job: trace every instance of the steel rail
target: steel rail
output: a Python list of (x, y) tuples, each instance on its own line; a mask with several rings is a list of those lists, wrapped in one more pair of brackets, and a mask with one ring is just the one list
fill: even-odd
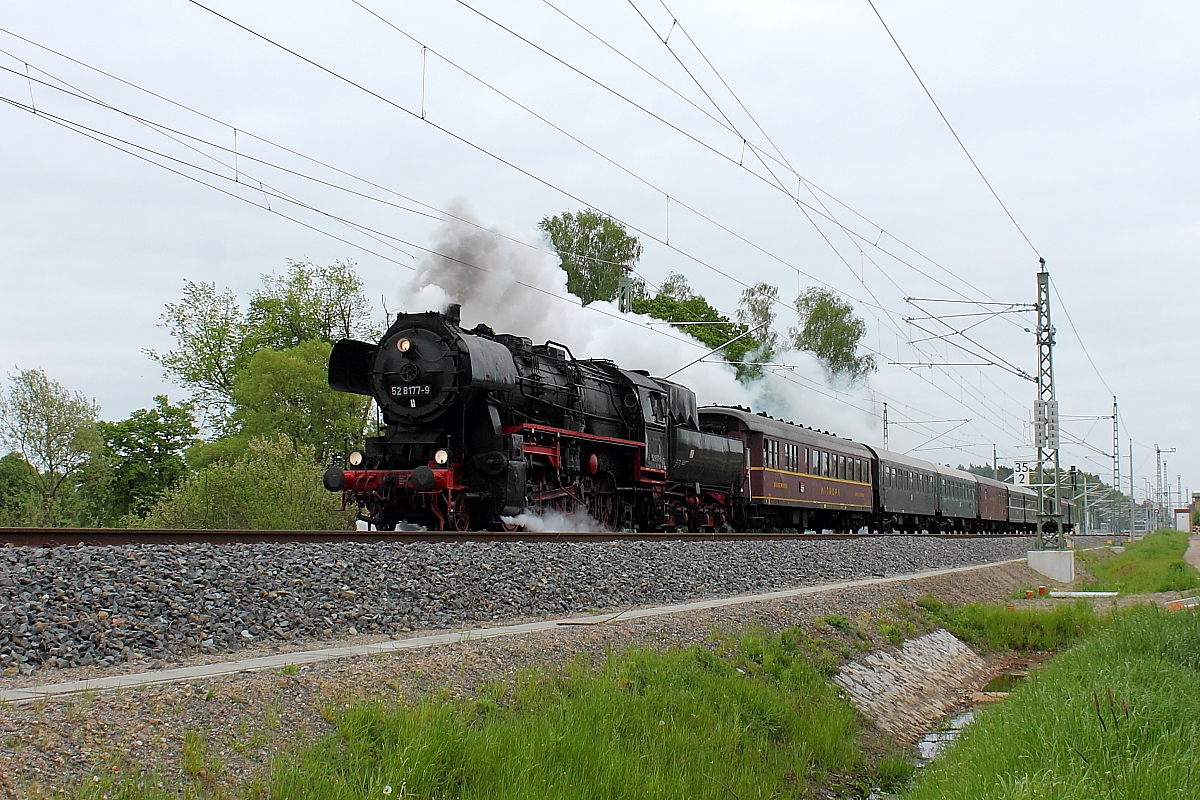
[[(881, 536), (901, 536), (906, 534), (820, 533), (709, 533), (617, 532), (521, 532), (367, 531), (279, 531), (69, 528), (0, 527), (0, 547), (115, 546), (137, 544), (224, 544), (381, 542), (404, 543), (524, 542), (533, 543), (549, 542), (568, 543), (628, 541), (683, 542), (708, 541), (815, 540), (848, 539)], [(910, 534), (939, 538), (1002, 538), (1026, 536), (1030, 534)]]

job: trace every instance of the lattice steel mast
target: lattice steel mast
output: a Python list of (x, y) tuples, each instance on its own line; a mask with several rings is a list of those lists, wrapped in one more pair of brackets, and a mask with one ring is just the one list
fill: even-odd
[[(1034, 407), (1034, 436), (1037, 453), (1037, 476), (1039, 500), (1038, 529), (1038, 549), (1063, 549), (1065, 545), (1059, 492), (1060, 460), (1059, 416), (1055, 390), (1053, 367), (1053, 350), (1055, 331), (1051, 323), (1049, 274), (1045, 267), (1045, 258), (1039, 258), (1040, 269), (1037, 275), (1037, 326), (1036, 331), (1038, 355), (1037, 396)], [(1050, 476), (1046, 475), (1047, 464), (1052, 471)]]

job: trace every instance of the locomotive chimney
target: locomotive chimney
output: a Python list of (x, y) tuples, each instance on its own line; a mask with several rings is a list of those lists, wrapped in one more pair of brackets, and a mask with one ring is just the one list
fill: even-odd
[(460, 326), (461, 322), (461, 304), (455, 303), (449, 305), (445, 313), (446, 318), (456, 326)]

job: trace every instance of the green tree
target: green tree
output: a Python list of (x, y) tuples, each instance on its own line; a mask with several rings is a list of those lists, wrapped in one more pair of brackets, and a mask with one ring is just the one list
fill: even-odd
[(877, 369), (873, 355), (858, 355), (857, 349), (866, 331), (865, 321), (854, 315), (852, 305), (838, 297), (833, 291), (817, 287), (811, 287), (796, 298), (794, 305), (801, 321), (799, 327), (788, 330), (794, 348), (813, 352), (833, 375), (842, 375), (856, 381)]
[(279, 350), (290, 348), (312, 340), (324, 341), (331, 345), (344, 338), (377, 338), (379, 334), (371, 325), (371, 309), (353, 261), (337, 262), (330, 266), (318, 266), (311, 263), (288, 260), (288, 271), (283, 275), (263, 275), (263, 288), (255, 292), (250, 301), (245, 322), (244, 351), (252, 353), (263, 347)]
[(23, 481), (35, 499), (31, 523), (48, 526), (63, 526), (70, 519), (74, 490), (73, 481), (91, 461), (102, 445), (96, 426), (99, 409), (97, 404), (77, 391), (73, 393), (40, 370), (19, 370), (9, 375), (9, 388), (0, 391), (0, 443), (19, 456), (32, 469), (23, 473), (17, 470), (16, 477)]
[(104, 480), (83, 481), (80, 486), (93, 519), (104, 526), (119, 524), (125, 516), (143, 516), (154, 500), (188, 472), (184, 452), (196, 442), (198, 433), (189, 404), (171, 405), (167, 397), (161, 395), (154, 398), (154, 408), (136, 410), (126, 419), (116, 422), (98, 422), (98, 430), (104, 442), (103, 456), (107, 466)]
[(370, 403), (369, 399), (356, 395), (330, 391), (325, 371), (331, 347), (324, 340), (310, 340), (285, 350), (259, 349), (238, 373), (233, 390), (234, 409), (230, 418), (240, 436), (246, 439), (283, 434), (310, 447), (319, 462), (325, 462), (332, 453), (343, 450), (347, 441), (357, 442), (361, 437)]
[(144, 518), (135, 521), (139, 527), (178, 529), (289, 530), (348, 530), (354, 527), (354, 515), (340, 510), (340, 498), (324, 489), (312, 449), (303, 443), (297, 443), (284, 436), (251, 439), (244, 452), (230, 463), (214, 463), (178, 482), (155, 502)]
[(764, 282), (759, 282), (743, 290), (736, 315), (738, 321), (756, 332), (753, 335), (757, 341), (757, 348), (752, 351), (750, 361), (769, 362), (780, 347), (779, 337), (772, 327), (776, 317), (775, 307), (778, 300), (779, 289)]
[(23, 527), (29, 525), (36, 512), (36, 500), (31, 488), (36, 477), (34, 469), (17, 453), (11, 452), (0, 458), (0, 526), (8, 526)]
[(146, 354), (163, 366), (165, 376), (190, 391), (192, 402), (210, 425), (217, 426), (227, 413), (232, 401), (232, 387), (238, 364), (245, 356), (245, 324), (236, 295), (227, 288), (219, 292), (214, 283), (185, 281), (183, 296), (179, 302), (166, 304), (161, 323), (176, 341), (176, 348), (161, 354), (149, 349)]
[(567, 289), (586, 305), (597, 300), (611, 301), (615, 296), (623, 267), (633, 267), (641, 256), (643, 249), (641, 243), (618, 222), (594, 209), (588, 209), (576, 213), (567, 212), (551, 217), (543, 218), (539, 226), (559, 255), (562, 269), (568, 274)]
[(213, 283), (185, 281), (183, 297), (178, 303), (167, 303), (161, 322), (175, 340), (176, 346), (166, 353), (146, 352), (163, 366), (165, 375), (187, 389), (196, 408), (210, 427), (221, 433), (231, 433), (225, 427), (234, 404), (234, 387), (239, 371), (263, 348), (282, 350), (316, 339), (332, 344), (341, 338), (368, 337), (375, 335), (370, 317), (370, 306), (352, 261), (338, 262), (326, 267), (291, 260), (284, 275), (262, 275), (263, 287), (252, 295), (245, 314), (231, 289), (218, 290)]
[[(705, 298), (692, 292), (684, 276), (678, 273), (669, 273), (654, 297), (634, 297), (631, 311), (666, 321), (679, 323), (698, 322), (719, 324), (677, 325), (678, 329), (692, 336), (713, 350), (749, 331), (748, 326), (731, 321), (708, 303)], [(744, 363), (763, 345), (755, 336), (745, 335), (721, 349), (721, 357), (733, 363), (739, 380), (745, 381), (761, 376), (761, 369)]]

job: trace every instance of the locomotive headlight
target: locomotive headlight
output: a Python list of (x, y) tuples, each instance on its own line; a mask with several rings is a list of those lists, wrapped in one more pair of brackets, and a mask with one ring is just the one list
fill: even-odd
[(411, 349), (412, 344), (410, 340), (406, 338), (400, 338), (396, 343), (396, 347), (400, 352), (405, 353)]
[(445, 449), (438, 449), (434, 455), (434, 462), (440, 465), (444, 465), (448, 463), (450, 459), (450, 453)]
[(353, 451), (348, 455), (347, 460), (351, 466), (359, 466), (363, 461), (363, 454), (359, 451)]

